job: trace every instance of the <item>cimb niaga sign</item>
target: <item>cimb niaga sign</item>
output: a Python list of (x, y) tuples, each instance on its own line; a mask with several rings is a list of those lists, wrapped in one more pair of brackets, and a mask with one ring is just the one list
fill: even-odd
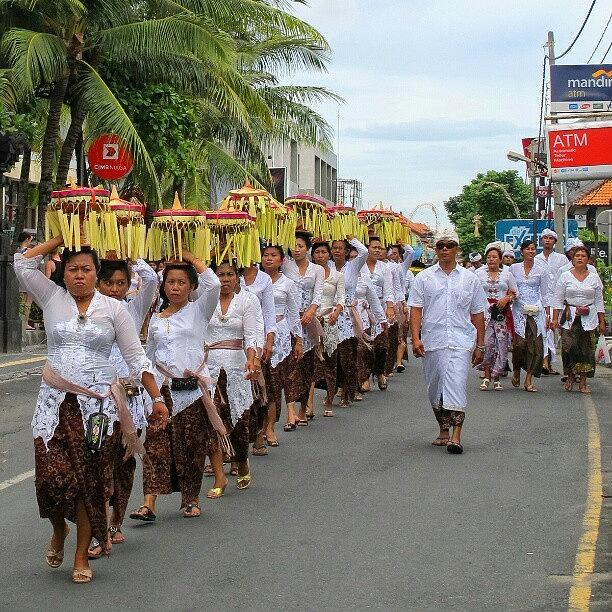
[(551, 113), (595, 113), (599, 111), (612, 111), (612, 64), (595, 65), (551, 65), (550, 84), (551, 101), (550, 108)]
[(548, 150), (548, 157), (549, 175), (553, 181), (564, 181), (608, 179), (612, 177), (612, 121), (599, 121), (595, 122), (583, 122), (568, 124), (556, 124), (548, 126), (546, 134)]

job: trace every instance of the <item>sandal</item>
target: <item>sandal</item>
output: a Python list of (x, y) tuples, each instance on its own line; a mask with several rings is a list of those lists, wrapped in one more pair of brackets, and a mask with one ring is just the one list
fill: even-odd
[(227, 486), (227, 482), (224, 486), (220, 487), (214, 487), (209, 490), (207, 494), (207, 498), (210, 499), (217, 499), (221, 498), (224, 494)]
[[(50, 541), (46, 554), (46, 561), (49, 566), (55, 569), (59, 568), (62, 564), (64, 559), (64, 547), (57, 551), (53, 549)], [(70, 528), (66, 525), (65, 529), (64, 542), (70, 531)]]
[(405, 366), (402, 364), (396, 366), (396, 371), (399, 373), (401, 373), (405, 371)]
[(431, 444), (435, 446), (440, 446), (438, 447), (446, 446), (448, 443), (450, 438), (448, 437), (442, 437), (438, 436), (437, 438), (433, 440)]
[(140, 520), (146, 522), (152, 522), (156, 520), (156, 515), (147, 505), (142, 505), (135, 511), (130, 514), (129, 518), (136, 520)]
[(90, 568), (77, 569), (75, 568), (72, 573), (72, 583), (82, 584), (91, 582), (93, 576), (92, 571)]
[(243, 476), (238, 476), (237, 478), (236, 485), (237, 489), (242, 490), (246, 489), (250, 486), (251, 482), (251, 476), (250, 471), (249, 473)]
[(386, 391), (388, 387), (387, 380), (385, 376), (381, 376), (380, 378), (379, 376), (377, 383), (378, 383), (378, 387), (380, 391)]
[(503, 387), (499, 380), (498, 381), (494, 381), (494, 390), (499, 391), (503, 390)]
[(257, 456), (267, 456), (268, 454), (268, 450), (266, 445), (261, 445), (263, 446), (256, 447), (254, 446), (252, 450), (252, 455)]
[(520, 371), (517, 373), (513, 373), (512, 380), (511, 378), (511, 383), (513, 387), (518, 388), (520, 385)]
[(524, 389), (528, 392), (535, 393), (533, 392), (537, 392), (537, 391), (536, 387), (532, 384), (528, 385), (524, 385)]
[(353, 399), (355, 402), (362, 401), (364, 399), (362, 394), (361, 393), (357, 393)]
[(580, 393), (587, 394), (591, 394), (592, 392), (591, 388), (587, 385), (583, 386), (585, 387), (579, 387), (579, 389)]
[(96, 538), (92, 538), (88, 549), (87, 556), (88, 554), (88, 559), (92, 560), (100, 558), (103, 554), (103, 550), (100, 542)]
[[(198, 503), (192, 502), (186, 505), (184, 509), (182, 514), (183, 518), (196, 518), (201, 516), (201, 509)], [(196, 513), (193, 512), (196, 511)]]
[(269, 447), (278, 447), (279, 445), (279, 441), (276, 439), (270, 439), (268, 436), (267, 441), (267, 443)]
[(233, 476), (237, 476), (238, 472), (238, 469), (234, 467), (233, 466), (230, 470), (230, 475)]
[(573, 391), (574, 379), (569, 377), (568, 377), (564, 385), (564, 388), (566, 392), (571, 392)]
[(350, 405), (350, 403), (345, 399), (344, 399), (340, 401), (339, 406), (339, 407), (344, 408), (348, 408)]
[(447, 452), (451, 454), (462, 454), (463, 452), (463, 448), (461, 444), (462, 443), (451, 441), (449, 439), (449, 441), (446, 446)]
[(294, 431), (296, 428), (296, 423), (286, 423), (283, 427), (283, 431), (288, 432)]
[(120, 527), (116, 526), (110, 526), (108, 530), (111, 537), (111, 542), (113, 545), (123, 543), (125, 542), (125, 538), (122, 532)]
[(484, 378), (479, 388), (482, 390), (487, 390), (489, 389), (490, 379), (486, 378)]
[(304, 427), (309, 425), (309, 424), (308, 420), (304, 419), (299, 419), (297, 422), (297, 426), (301, 426)]
[(326, 417), (334, 417), (333, 410), (329, 409), (325, 409), (324, 412), (323, 416)]

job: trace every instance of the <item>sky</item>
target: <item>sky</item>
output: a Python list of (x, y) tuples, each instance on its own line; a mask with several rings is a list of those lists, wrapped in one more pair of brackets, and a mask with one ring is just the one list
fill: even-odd
[[(508, 150), (521, 151), (521, 138), (538, 136), (543, 61), (548, 30), (554, 31), (556, 56), (566, 50), (578, 31), (592, 1), (588, 0), (453, 0), (434, 0), (427, 2), (412, 0), (310, 0), (309, 6), (295, 6), (293, 12), (317, 28), (327, 38), (332, 50), (327, 74), (297, 73), (290, 77), (294, 83), (326, 86), (346, 99), (344, 104), (326, 103), (315, 107), (335, 129), (340, 111), (339, 154), (339, 177), (359, 179), (363, 184), (364, 206), (382, 201), (405, 213), (411, 213), (418, 204), (434, 204), (442, 226), (449, 225), (442, 202), (455, 195), (481, 171), (515, 169), (524, 175), (525, 165), (507, 160)], [(598, 0), (583, 33), (570, 52), (559, 63), (586, 64), (610, 16), (612, 6), (604, 0)], [(612, 22), (591, 62), (600, 62), (612, 39)], [(425, 207), (413, 219), (434, 225), (434, 213)], [(612, 49), (605, 62), (612, 64)]]

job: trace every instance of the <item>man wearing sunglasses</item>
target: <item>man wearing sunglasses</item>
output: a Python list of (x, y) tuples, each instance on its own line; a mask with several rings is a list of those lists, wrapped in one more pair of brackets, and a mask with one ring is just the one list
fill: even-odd
[(462, 454), (461, 433), (467, 402), (467, 380), (470, 364), (474, 366), (482, 362), (484, 354), (485, 310), (488, 305), (484, 291), (476, 275), (458, 265), (456, 260), (459, 249), (458, 238), (449, 232), (437, 238), (435, 246), (438, 263), (417, 274), (411, 290), (409, 304), (411, 308), (411, 333), (414, 356), (423, 358), (423, 370), (430, 402), (439, 425), (439, 434), (432, 444), (446, 447), (449, 454)]

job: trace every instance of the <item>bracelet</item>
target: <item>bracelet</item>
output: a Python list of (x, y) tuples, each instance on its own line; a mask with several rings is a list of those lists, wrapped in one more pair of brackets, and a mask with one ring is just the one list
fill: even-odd
[(152, 403), (162, 403), (166, 406), (166, 402), (163, 396), (159, 395), (161, 396), (159, 396), (152, 398)]
[(478, 346), (477, 344), (476, 349), (482, 351), (484, 351), (485, 350), (485, 346)]

